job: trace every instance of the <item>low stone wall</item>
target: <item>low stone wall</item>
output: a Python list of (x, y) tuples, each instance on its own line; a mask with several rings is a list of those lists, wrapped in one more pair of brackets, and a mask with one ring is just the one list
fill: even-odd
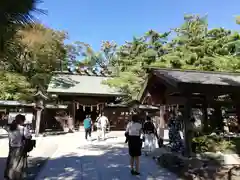
[(179, 176), (179, 178), (185, 179), (188, 180), (206, 180), (204, 179), (209, 180), (209, 179), (214, 180), (239, 180), (240, 174), (240, 164), (226, 164), (225, 161), (226, 163), (225, 157), (219, 154), (213, 153), (209, 153), (198, 155), (195, 157), (190, 158), (184, 157), (176, 153), (174, 153), (170, 152), (167, 148), (160, 148), (151, 154), (156, 160), (159, 165), (165, 168)]

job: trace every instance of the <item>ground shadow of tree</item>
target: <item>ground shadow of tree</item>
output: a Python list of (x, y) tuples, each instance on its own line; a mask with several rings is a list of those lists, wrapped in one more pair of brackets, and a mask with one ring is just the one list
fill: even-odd
[(44, 166), (46, 163), (48, 159), (49, 158), (38, 157), (36, 158), (32, 158), (28, 160), (27, 176), (24, 180), (31, 180), (36, 179), (37, 176), (39, 172)]
[(201, 157), (195, 157), (189, 158), (173, 153), (165, 153), (158, 157), (158, 161), (159, 165), (178, 175), (178, 177), (184, 179), (189, 180), (193, 179), (197, 177), (201, 179), (216, 179), (216, 173), (220, 171), (223, 167), (222, 163), (223, 159), (220, 157), (215, 157), (205, 154), (206, 155), (201, 155)]
[(232, 86), (239, 87), (240, 89), (240, 81), (236, 81), (232, 79), (224, 77), (221, 77), (220, 79), (223, 83), (227, 83), (229, 85), (227, 86)]
[(0, 168), (1, 166), (0, 175), (0, 179), (3, 179), (5, 166), (7, 157), (0, 157)]
[[(23, 179), (26, 180), (32, 180), (36, 178), (39, 172), (45, 164), (47, 162), (47, 158), (39, 157), (37, 158), (33, 158), (28, 160), (28, 162), (27, 177)], [(0, 175), (0, 179), (3, 179), (4, 172), (6, 164), (7, 157), (1, 157), (0, 160), (0, 168), (1, 166)]]
[[(110, 180), (114, 179), (119, 180), (125, 180), (132, 179), (131, 175), (129, 171), (129, 163), (128, 152), (127, 148), (119, 147), (113, 147), (109, 148), (109, 145), (87, 145), (83, 147), (79, 147), (79, 150), (85, 149), (88, 153), (93, 155), (86, 155), (77, 153), (71, 153), (62, 157), (58, 158), (49, 160), (50, 165), (54, 168), (49, 170), (48, 174), (45, 174), (48, 180), (59, 179), (81, 179), (94, 180), (99, 179), (106, 180)], [(167, 180), (172, 179), (172, 174), (164, 169), (159, 169), (153, 160), (149, 158), (143, 157), (141, 161), (142, 170), (142, 174), (139, 179), (145, 180), (150, 178), (155, 179)]]
[(59, 88), (68, 89), (75, 86), (76, 85), (80, 83), (81, 82), (72, 79), (71, 77), (67, 76), (61, 77), (63, 76), (58, 75), (58, 76), (53, 77), (51, 81), (51, 84), (50, 84), (52, 88)]

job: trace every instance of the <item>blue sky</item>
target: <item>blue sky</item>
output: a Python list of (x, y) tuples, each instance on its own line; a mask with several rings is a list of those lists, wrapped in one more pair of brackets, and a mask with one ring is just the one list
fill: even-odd
[(44, 0), (45, 2), (38, 7), (48, 11), (48, 15), (37, 15), (37, 18), (44, 24), (52, 28), (60, 30), (64, 30), (68, 32), (70, 37), (69, 42), (71, 42), (79, 40), (90, 44), (95, 50), (99, 49), (102, 40), (113, 40), (119, 44), (123, 44), (125, 40), (131, 40), (134, 35), (137, 36), (143, 35), (143, 33), (150, 29), (156, 30), (162, 32), (169, 30), (171, 28), (178, 27), (183, 21), (183, 15), (192, 13), (203, 14), (208, 14), (208, 20), (210, 28), (215, 27), (223, 27), (236, 30), (240, 29), (240, 26), (235, 25), (234, 16), (240, 14), (240, 0), (231, 0), (229, 1), (223, 0), (143, 0), (80, 0)]

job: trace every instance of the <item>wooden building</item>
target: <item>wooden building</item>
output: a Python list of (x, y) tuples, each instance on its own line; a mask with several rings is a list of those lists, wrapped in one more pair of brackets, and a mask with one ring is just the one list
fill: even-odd
[[(7, 124), (11, 123), (17, 114), (22, 114), (26, 116), (26, 120), (25, 123), (30, 124), (32, 124), (33, 130), (35, 129), (36, 111), (35, 107), (35, 103), (29, 103), (21, 101), (5, 100), (0, 100), (0, 127), (6, 126)], [(53, 115), (56, 111), (67, 108), (67, 106), (61, 105), (45, 104), (45, 113), (43, 113), (42, 119), (44, 119), (50, 117), (51, 117), (51, 111)], [(47, 125), (48, 128), (49, 127), (57, 127), (56, 122), (52, 121), (42, 121), (42, 125), (44, 127)], [(30, 116), (30, 114), (32, 118), (29, 119), (28, 116)], [(47, 124), (45, 125), (43, 125), (45, 122)]]
[[(219, 119), (221, 119), (220, 110), (221, 106), (235, 106), (237, 110), (237, 114), (240, 121), (240, 73), (207, 72), (177, 70), (171, 69), (149, 68), (149, 75), (138, 97), (138, 98), (142, 104), (148, 104), (162, 106), (182, 106), (183, 110), (185, 134), (187, 131), (191, 114), (191, 108), (197, 106), (203, 109), (204, 115), (204, 123), (206, 129), (209, 124), (207, 116), (207, 107), (214, 107), (218, 115)], [(186, 151), (189, 153), (191, 152), (190, 139), (185, 138)], [(227, 100), (220, 99), (224, 96), (232, 97)], [(163, 110), (160, 116), (163, 116)], [(187, 137), (186, 133), (184, 137)]]
[(124, 120), (128, 116), (127, 112), (129, 108), (117, 108), (107, 107), (107, 103), (108, 104), (115, 101), (119, 97), (123, 96), (123, 94), (115, 89), (110, 87), (104, 83), (107, 79), (111, 78), (109, 75), (101, 73), (102, 74), (98, 74), (91, 71), (84, 71), (80, 73), (62, 72), (56, 72), (53, 76), (47, 90), (48, 94), (55, 98), (57, 104), (63, 104), (67, 105), (67, 112), (73, 119), (75, 127), (76, 126), (80, 125), (84, 119), (86, 115), (91, 115), (92, 119), (95, 120), (99, 113), (105, 112), (110, 118), (111, 123), (115, 125), (114, 129), (122, 129), (124, 123), (118, 121), (115, 117), (124, 113)]
[[(67, 105), (65, 111), (73, 118), (75, 127), (77, 127), (81, 124), (84, 119), (86, 115), (91, 115), (93, 121), (97, 118), (98, 114), (103, 112), (109, 119), (111, 127), (111, 130), (124, 130), (129, 119), (130, 113), (130, 109), (133, 104), (116, 104), (116, 99), (125, 95), (113, 88), (111, 88), (104, 82), (112, 77), (106, 74), (101, 73), (97, 74), (96, 72), (90, 71), (84, 71), (79, 73), (63, 72), (56, 72), (53, 76), (50, 83), (47, 91), (50, 96), (55, 97), (55, 104), (63, 104)], [(45, 128), (51, 128), (50, 124), (54, 124), (54, 114), (56, 114), (57, 109), (49, 109), (44, 113), (49, 117), (43, 118), (45, 122), (48, 121), (49, 126), (45, 126)], [(144, 111), (148, 111), (150, 112), (159, 110), (158, 108), (150, 106), (139, 106)]]
[(8, 116), (14, 113), (26, 113), (24, 114), (30, 113), (34, 114), (34, 105), (33, 103), (29, 103), (17, 101), (4, 100), (0, 100), (0, 126), (4, 126), (11, 122), (8, 121)]

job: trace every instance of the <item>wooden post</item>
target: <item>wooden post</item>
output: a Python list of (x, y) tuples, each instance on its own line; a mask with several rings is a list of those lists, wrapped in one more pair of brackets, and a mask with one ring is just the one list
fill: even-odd
[(240, 96), (236, 94), (233, 94), (232, 96), (232, 100), (233, 100), (236, 107), (236, 113), (238, 125), (238, 131), (240, 131)]
[(42, 109), (37, 109), (36, 118), (36, 126), (35, 135), (36, 137), (39, 136), (40, 127), (41, 119)]
[(164, 115), (165, 111), (165, 107), (162, 105), (160, 105), (159, 118), (159, 137), (164, 138), (165, 123)]
[(191, 143), (192, 145), (192, 135), (190, 129), (190, 123), (191, 107), (191, 101), (190, 96), (186, 96), (186, 101), (184, 107), (183, 119), (184, 127), (184, 144), (185, 150), (184, 154), (187, 156), (190, 156), (192, 152)]
[(214, 108), (214, 120), (215, 120), (214, 124), (214, 128), (218, 130), (218, 132), (223, 132), (223, 126), (224, 128), (223, 119), (221, 108), (221, 105), (219, 103), (215, 103)]
[(207, 110), (208, 106), (206, 96), (203, 100), (202, 106), (203, 116), (203, 123), (202, 121), (203, 125), (203, 132), (206, 133), (208, 132), (209, 127), (208, 112)]
[(75, 123), (76, 123), (75, 119), (76, 113), (76, 104), (73, 100), (72, 105), (72, 126), (73, 130), (75, 127)]

